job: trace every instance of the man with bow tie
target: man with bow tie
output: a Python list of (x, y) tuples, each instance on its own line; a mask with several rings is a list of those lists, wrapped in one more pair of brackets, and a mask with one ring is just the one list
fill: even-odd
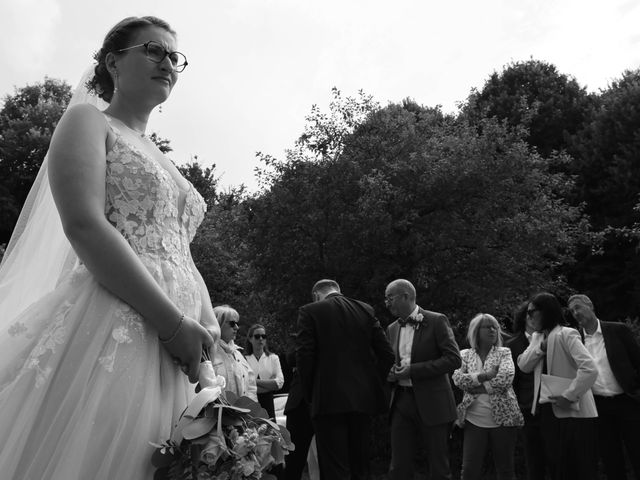
[(450, 479), (448, 439), (452, 422), (456, 419), (456, 406), (449, 378), (450, 374), (461, 365), (460, 353), (447, 317), (443, 314), (422, 309), (416, 303), (416, 290), (408, 280), (398, 279), (390, 283), (385, 290), (385, 304), (392, 314), (399, 318), (386, 329), (395, 354), (396, 362), (389, 373), (388, 380), (392, 385), (390, 420), (392, 456), (389, 476), (391, 480), (413, 479), (416, 449), (421, 437), (427, 452), (431, 480)]

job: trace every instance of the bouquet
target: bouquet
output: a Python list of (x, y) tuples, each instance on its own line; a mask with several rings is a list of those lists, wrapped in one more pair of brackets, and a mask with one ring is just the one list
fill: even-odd
[(170, 439), (159, 444), (151, 443), (156, 449), (152, 457), (152, 463), (156, 469), (153, 480), (213, 480), (276, 479), (276, 477), (267, 473), (271, 466), (284, 463), (284, 456), (294, 449), (288, 430), (267, 418), (267, 413), (259, 404), (247, 397), (238, 397), (231, 392), (224, 392), (225, 380), (223, 376), (215, 376), (210, 359), (202, 362), (199, 382), (201, 389), (175, 425)]

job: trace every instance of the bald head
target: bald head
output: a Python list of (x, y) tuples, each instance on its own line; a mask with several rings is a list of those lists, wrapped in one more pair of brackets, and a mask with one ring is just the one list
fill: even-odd
[(416, 301), (416, 289), (410, 281), (403, 279), (396, 279), (387, 285), (386, 292), (390, 294), (406, 294), (408, 299), (414, 302)]
[(385, 290), (385, 303), (390, 312), (395, 316), (401, 317), (405, 317), (411, 314), (414, 310), (416, 306), (416, 291), (412, 283), (407, 280), (401, 279), (397, 279), (388, 284)]

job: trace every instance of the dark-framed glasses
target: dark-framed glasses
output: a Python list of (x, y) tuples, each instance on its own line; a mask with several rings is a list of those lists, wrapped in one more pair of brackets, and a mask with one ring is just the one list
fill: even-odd
[(176, 51), (170, 52), (160, 43), (153, 41), (148, 41), (148, 42), (117, 50), (118, 53), (136, 48), (143, 47), (145, 48), (146, 57), (151, 61), (155, 63), (161, 63), (167, 57), (168, 57), (172, 65), (173, 70), (178, 73), (182, 73), (188, 64), (188, 62), (185, 55)]
[(535, 312), (539, 311), (539, 309), (535, 308), (530, 308), (532, 309), (528, 309), (526, 313), (527, 313), (527, 316), (532, 317)]
[(267, 339), (267, 335), (265, 334), (255, 334), (254, 333), (253, 338), (257, 340), (264, 339), (266, 340)]
[(227, 324), (232, 328), (239, 328), (239, 322), (231, 320), (229, 320), (225, 323)]

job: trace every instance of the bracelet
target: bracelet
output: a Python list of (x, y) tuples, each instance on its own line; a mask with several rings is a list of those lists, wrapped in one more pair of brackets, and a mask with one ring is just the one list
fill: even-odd
[(174, 341), (182, 327), (185, 316), (184, 313), (181, 313), (178, 325), (177, 326), (172, 335), (167, 339), (163, 339), (159, 337), (158, 337), (160, 342), (164, 344), (166, 344), (170, 343)]

